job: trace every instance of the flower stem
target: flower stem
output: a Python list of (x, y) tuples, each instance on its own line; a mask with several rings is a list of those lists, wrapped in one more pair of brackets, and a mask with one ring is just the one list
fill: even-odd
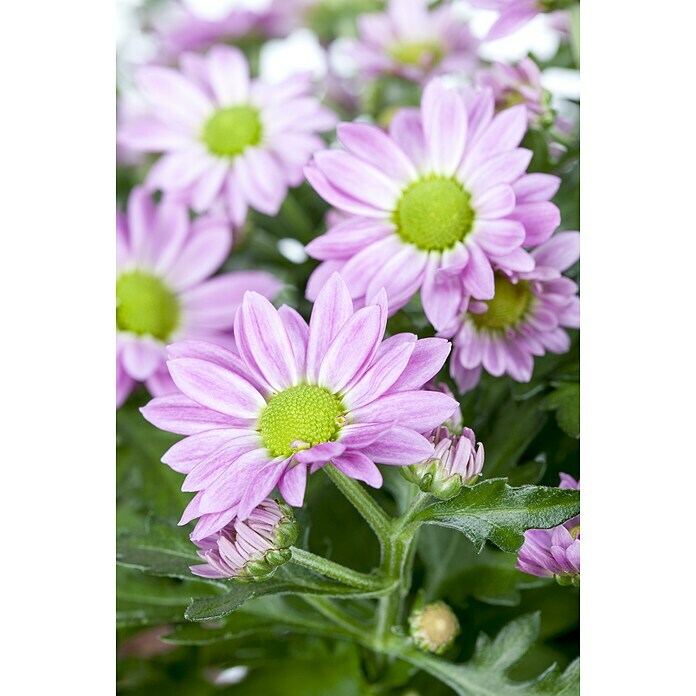
[(382, 546), (392, 537), (392, 521), (357, 481), (348, 477), (331, 464), (327, 464), (323, 470), (357, 510), (370, 526), (378, 537)]
[(353, 570), (347, 567), (293, 546), (291, 549), (293, 562), (297, 564), (352, 587), (369, 591), (378, 591), (384, 589), (387, 585), (384, 579), (374, 575), (370, 575)]
[(330, 599), (323, 597), (307, 595), (303, 595), (302, 599), (325, 617), (329, 619), (351, 636), (358, 642), (363, 643), (364, 627), (344, 612)]

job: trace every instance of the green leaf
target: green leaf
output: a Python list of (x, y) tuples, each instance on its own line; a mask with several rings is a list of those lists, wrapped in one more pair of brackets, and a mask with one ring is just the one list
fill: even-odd
[(274, 575), (262, 582), (241, 583), (236, 581), (229, 581), (225, 584), (229, 589), (224, 595), (195, 599), (186, 610), (186, 618), (193, 621), (202, 621), (216, 619), (226, 616), (254, 598), (278, 594), (319, 595), (330, 597), (357, 598), (380, 596), (387, 593), (391, 588), (376, 592), (365, 592), (326, 578), (314, 572), (291, 563), (287, 563), (276, 570)]
[(538, 486), (509, 487), (505, 479), (491, 479), (465, 489), (453, 499), (432, 505), (424, 509), (415, 519), (423, 523), (449, 527), (461, 531), (481, 550), (488, 539), (504, 551), (516, 552), (523, 543), (523, 532), (529, 529), (546, 529), (554, 527), (579, 514), (579, 491)]
[(539, 696), (543, 694), (553, 694), (565, 696), (577, 696), (579, 692), (579, 670), (577, 662), (572, 663), (563, 673), (554, 665), (536, 678), (523, 682), (514, 682), (506, 674), (530, 649), (537, 638), (539, 630), (539, 613), (521, 616), (503, 628), (493, 641), (483, 633), (479, 636), (472, 658), (467, 664), (455, 664), (429, 654), (418, 651), (411, 647), (398, 651), (399, 657), (412, 663), (446, 684), (460, 696), (506, 696), (510, 695)]
[(337, 633), (335, 626), (303, 603), (298, 607), (292, 605), (286, 597), (276, 596), (258, 597), (254, 602), (218, 621), (189, 623), (176, 626), (174, 630), (163, 639), (167, 642), (188, 645), (204, 645), (218, 642), (243, 638), (250, 635), (265, 634), (279, 634), (290, 632), (335, 637)]
[[(200, 562), (193, 546), (184, 530), (168, 522), (152, 517), (148, 522), (148, 529), (143, 533), (126, 532), (119, 538), (117, 546), (117, 562), (121, 565), (138, 569), (150, 574), (191, 580), (195, 578), (188, 567)], [(198, 579), (203, 582), (211, 582), (206, 580)]]
[(579, 438), (580, 434), (580, 385), (576, 383), (559, 383), (553, 392), (546, 399), (543, 405), (545, 409), (555, 411), (556, 419), (559, 426), (569, 437)]

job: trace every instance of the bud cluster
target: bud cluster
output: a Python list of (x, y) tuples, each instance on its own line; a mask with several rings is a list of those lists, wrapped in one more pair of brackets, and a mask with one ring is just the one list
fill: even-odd
[(274, 572), (277, 567), (291, 558), (291, 546), (297, 538), (298, 526), (290, 507), (284, 503), (268, 498), (256, 507), (244, 522), (236, 518), (219, 531), (195, 543), (199, 546), (198, 555), (206, 562), (201, 565), (191, 566), (191, 571), (197, 575), (209, 578), (232, 578), (249, 581), (264, 578)]
[(452, 435), (446, 426), (440, 426), (433, 431), (429, 439), (434, 445), (434, 453), (432, 457), (422, 462), (400, 469), (405, 478), (418, 486), (423, 491), (442, 499), (449, 499), (458, 493), (463, 486), (473, 484), (483, 469), (485, 452), (482, 443), (476, 443), (475, 433), (470, 428), (464, 427), (461, 435)]

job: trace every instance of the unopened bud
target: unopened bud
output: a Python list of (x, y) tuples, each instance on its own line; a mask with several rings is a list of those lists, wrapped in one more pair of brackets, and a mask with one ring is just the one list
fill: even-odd
[(198, 576), (212, 578), (232, 578), (249, 581), (267, 577), (291, 557), (290, 547), (296, 539), (299, 527), (290, 507), (282, 502), (271, 499), (267, 499), (254, 509), (247, 519), (241, 522), (237, 517), (219, 531), (195, 543), (199, 546), (198, 554), (206, 563), (201, 565), (191, 566), (191, 571)]
[(415, 608), (409, 619), (410, 635), (420, 649), (437, 654), (443, 654), (453, 643), (460, 631), (459, 621), (450, 607), (442, 601), (437, 601), (419, 608)]

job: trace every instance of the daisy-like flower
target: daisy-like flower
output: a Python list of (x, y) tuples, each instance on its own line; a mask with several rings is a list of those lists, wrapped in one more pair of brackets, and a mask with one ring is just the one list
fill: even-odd
[(483, 469), (485, 455), (482, 442), (477, 443), (474, 431), (467, 427), (463, 428), (461, 435), (452, 434), (445, 425), (434, 429), (429, 439), (434, 443), (434, 451), (432, 457), (424, 461), (402, 469), (402, 473), (405, 478), (419, 486), (421, 490), (442, 499), (449, 499), (458, 493), (462, 486), (474, 484)]
[(527, 129), (526, 107), (519, 104), (494, 116), (495, 104), (490, 90), (458, 92), (447, 89), (439, 78), (426, 86), (420, 110), (404, 109), (395, 114), (387, 134), (373, 125), (357, 123), (338, 125), (338, 137), (348, 152), (336, 150), (318, 152), (306, 170), (307, 178), (323, 198), (345, 214), (344, 219), (308, 245), (307, 252), (323, 262), (313, 273), (306, 291), (311, 300), (334, 270), (342, 274), (354, 299), (369, 302), (381, 287), (386, 289), (391, 313), (403, 307), (419, 289), (425, 315), (438, 331), (453, 333), (468, 296), (491, 300), (495, 291), (493, 264), (509, 271), (532, 271), (535, 260), (521, 247), (538, 244), (549, 238), (561, 220), (557, 207), (549, 201), (558, 187), (557, 177), (525, 174), (532, 153), (518, 146)]
[[(578, 585), (580, 577), (580, 515), (561, 525), (549, 530), (528, 530), (524, 533), (525, 541), (518, 553), (517, 568), (523, 572), (540, 577), (555, 577), (560, 585)], [(560, 488), (580, 489), (579, 482), (569, 475), (561, 472)]]
[(166, 12), (155, 19), (154, 26), (161, 59), (167, 61), (174, 60), (182, 53), (188, 51), (202, 51), (217, 43), (231, 42), (249, 35), (259, 35), (270, 38), (285, 35), (293, 29), (301, 25), (304, 11), (316, 2), (316, 0), (268, 0), (262, 3), (229, 2), (227, 9), (213, 15), (201, 13), (200, 8), (185, 2), (173, 3)]
[(458, 403), (445, 394), (419, 389), (441, 369), (451, 347), (446, 340), (437, 338), (418, 339), (412, 334), (398, 334), (382, 342), (387, 318), (386, 294), (380, 292), (373, 303), (355, 311), (345, 282), (336, 273), (327, 283), (314, 304), (309, 326), (295, 310), (284, 305), (277, 311), (265, 297), (253, 292), (247, 293), (235, 320), (235, 339), (239, 355), (204, 342), (184, 342), (169, 346), (169, 371), (181, 393), (153, 399), (143, 410), (144, 417), (162, 429), (190, 436), (173, 446), (162, 461), (187, 476), (182, 490), (198, 492), (188, 506), (179, 524), (200, 518), (191, 538), (197, 541), (220, 529), (236, 516), (243, 521), (276, 485), (286, 502), (297, 507), (303, 503), (308, 467), (312, 473), (330, 461), (347, 476), (381, 487), (382, 475), (375, 464), (407, 465), (431, 456), (434, 447), (423, 435), (450, 417)]
[(136, 81), (151, 105), (150, 114), (125, 124), (119, 133), (119, 142), (135, 150), (164, 153), (150, 170), (146, 182), (149, 188), (174, 195), (198, 212), (206, 212), (217, 201), (223, 201), (234, 225), (243, 224), (249, 206), (270, 216), (277, 213), (290, 187), (301, 184), (303, 167), (313, 152), (323, 146), (323, 140), (315, 133), (334, 127), (335, 115), (311, 96), (311, 77), (306, 74), (296, 75), (274, 85), (249, 79), (249, 66), (242, 52), (233, 47), (215, 46), (205, 56), (189, 53), (182, 54), (180, 70), (159, 66), (145, 66), (136, 73)]
[(524, 58), (514, 65), (499, 62), (495, 62), (487, 69), (480, 72), (477, 76), (476, 81), (480, 86), (490, 88), (495, 98), (496, 110), (500, 111), (520, 103), (526, 106), (529, 123), (530, 127), (538, 128), (549, 127), (554, 124), (556, 115), (551, 106), (551, 93), (542, 87), (541, 80), (541, 73), (536, 63), (530, 58)]
[(121, 405), (137, 382), (144, 382), (151, 393), (157, 395), (176, 390), (166, 368), (166, 343), (185, 338), (203, 338), (220, 343), (231, 343), (234, 315), (245, 291), (251, 288), (269, 297), (274, 297), (281, 285), (280, 281), (265, 272), (250, 271), (227, 273), (211, 278), (228, 257), (232, 242), (230, 226), (225, 217), (203, 216), (190, 223), (187, 209), (175, 201), (165, 199), (157, 206), (143, 187), (136, 187), (130, 195), (126, 215), (117, 210), (116, 219), (117, 276), (116, 283), (116, 323), (117, 331), (116, 374), (117, 407)]
[(290, 547), (297, 537), (298, 526), (291, 509), (283, 503), (272, 499), (266, 499), (256, 507), (244, 522), (236, 518), (220, 530), (196, 543), (199, 548), (198, 555), (204, 560), (204, 564), (190, 567), (192, 572), (198, 576), (210, 578), (221, 578), (254, 579), (267, 576), (291, 557)]
[(479, 64), (477, 53), (479, 42), (472, 34), (467, 23), (460, 18), (449, 3), (429, 10), (429, 0), (390, 0), (384, 13), (363, 14), (358, 20), (359, 39), (351, 44), (350, 53), (364, 76), (370, 78), (383, 75), (396, 75), (412, 81), (420, 82), (433, 75), (460, 72), (471, 73)]
[(462, 393), (471, 389), (479, 382), (483, 368), (496, 377), (506, 373), (516, 381), (526, 382), (531, 379), (535, 356), (541, 356), (547, 352), (562, 353), (570, 349), (570, 338), (565, 328), (579, 328), (579, 303), (577, 283), (561, 275), (579, 259), (579, 234), (575, 232), (561, 232), (531, 252), (536, 264), (534, 270), (524, 273), (508, 273), (498, 270), (495, 275), (495, 296), (488, 302), (472, 301), (453, 342), (455, 347), (449, 370)]

